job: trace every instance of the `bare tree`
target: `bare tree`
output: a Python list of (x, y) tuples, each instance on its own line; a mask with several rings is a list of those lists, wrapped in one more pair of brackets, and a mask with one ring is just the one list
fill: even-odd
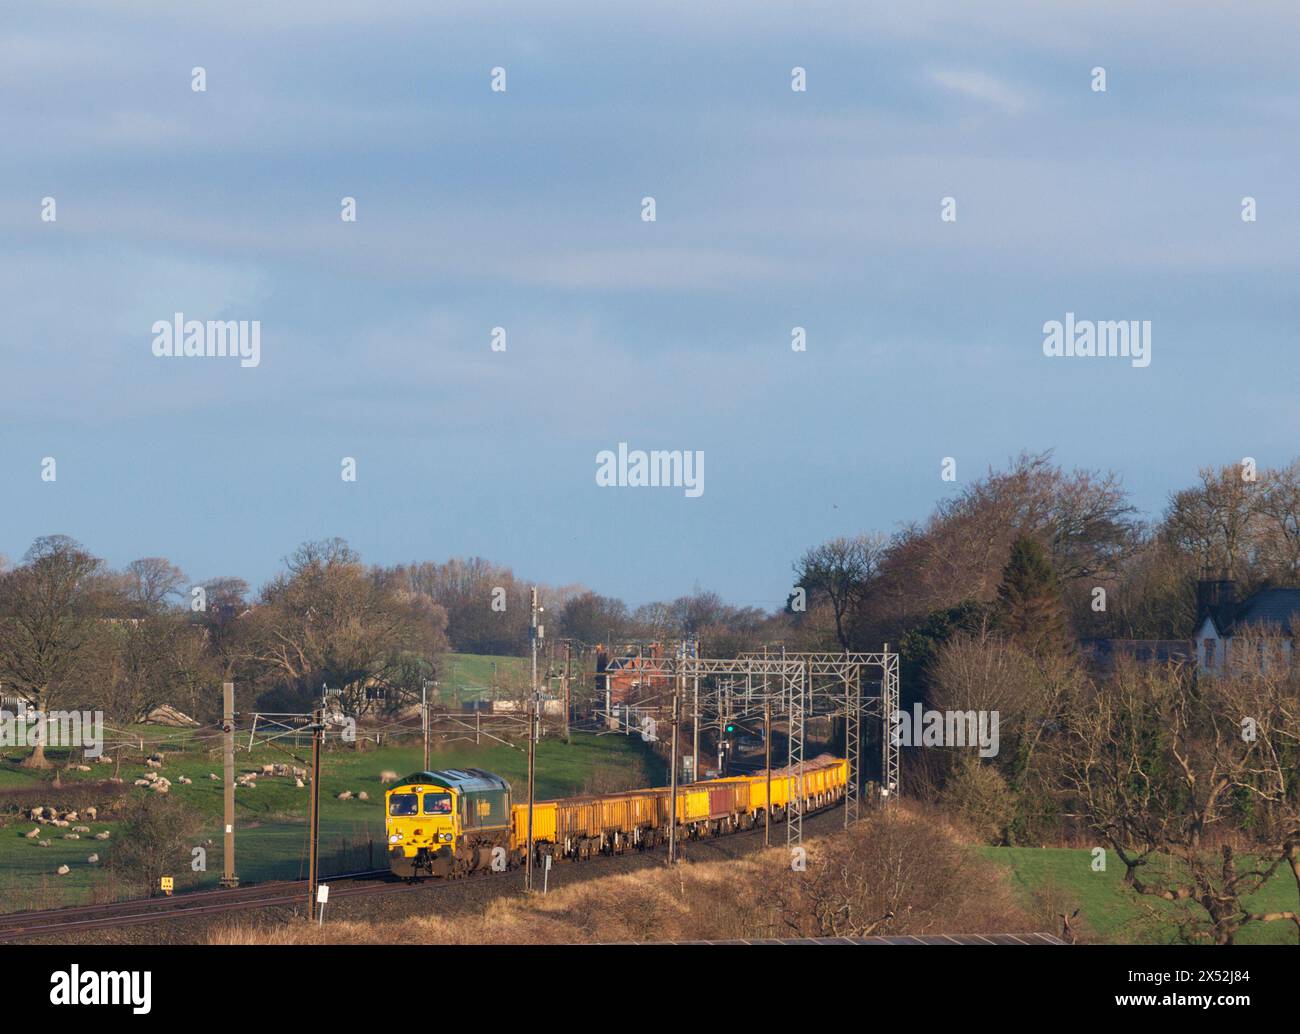
[(1202, 569), (1222, 570), (1233, 576), (1244, 573), (1252, 556), (1252, 545), (1259, 518), (1259, 505), (1262, 493), (1258, 488), (1259, 482), (1245, 480), (1241, 469), (1233, 465), (1220, 468), (1205, 467), (1199, 470), (1201, 485), (1178, 492), (1172, 497), (1165, 519), (1166, 530), (1180, 547), (1196, 556)]
[(346, 708), (354, 715), (364, 714), (391, 692), (407, 698), (418, 694), (418, 666), (411, 663), (413, 654), (425, 660), (425, 673), (430, 673), (438, 655), (446, 649), (446, 612), (426, 596), (406, 589), (401, 578), (391, 572), (367, 570), (342, 540), (306, 544), (287, 560), (288, 573), (276, 578), (263, 591), (260, 605), (247, 616), (247, 653), (269, 683), (285, 688), (301, 702), (311, 698), (323, 684), (340, 691)]
[(1294, 461), (1285, 468), (1265, 471), (1261, 476), (1262, 490), (1257, 509), (1262, 523), (1263, 552), (1272, 574), (1278, 580), (1293, 584), (1300, 575), (1300, 461)]
[(126, 571), (129, 599), (144, 613), (151, 614), (166, 608), (171, 598), (180, 595), (186, 580), (184, 572), (178, 567), (162, 557), (147, 557), (130, 562)]
[(877, 534), (837, 538), (808, 550), (795, 566), (797, 584), (805, 589), (811, 601), (820, 598), (829, 603), (833, 613), (836, 638), (842, 650), (850, 650), (848, 619), (851, 611), (864, 597), (885, 553), (888, 543), (887, 535)]
[[(100, 605), (98, 577), (102, 569), (101, 561), (67, 536), (52, 536), (36, 539), (20, 566), (0, 577), (0, 681), (42, 714), (66, 700), (86, 691), (84, 677), (94, 649)], [(31, 767), (47, 767), (43, 742), (38, 743), (23, 764)]]
[[(1136, 893), (1201, 909), (1180, 922), (1186, 938), (1232, 944), (1242, 927), (1252, 922), (1293, 921), (1300, 933), (1300, 909), (1256, 914), (1244, 902), (1286, 863), (1294, 867), (1295, 845), (1300, 836), (1295, 807), (1297, 773), (1279, 759), (1293, 754), (1296, 738), (1294, 692), (1266, 675), (1197, 680), (1189, 669), (1121, 662), (1111, 680), (1080, 696), (1069, 717), (1069, 743), (1063, 754), (1064, 782), (1081, 804), (1091, 828), (1109, 843), (1125, 867), (1125, 881)], [(1242, 802), (1251, 799), (1271, 805), (1270, 823), (1242, 853), (1238, 841), (1244, 839)]]

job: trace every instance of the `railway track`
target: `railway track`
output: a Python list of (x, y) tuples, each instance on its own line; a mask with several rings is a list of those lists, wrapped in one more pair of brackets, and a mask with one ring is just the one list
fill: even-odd
[[(0, 943), (50, 936), (210, 916), (235, 911), (301, 905), (306, 894), (307, 880), (245, 885), (238, 888), (199, 891), (168, 897), (132, 900), (113, 903), (0, 914)], [(520, 877), (521, 869), (480, 873), (449, 880), (409, 882), (393, 876), (386, 868), (326, 877), (323, 881), (331, 884), (331, 901), (365, 895), (416, 892), (453, 892), (469, 884)], [(692, 853), (701, 848), (711, 848), (728, 855), (727, 846), (762, 838), (763, 826), (720, 836), (680, 841), (685, 853)], [(835, 812), (841, 805), (837, 804), (806, 813), (808, 821)], [(784, 822), (773, 823), (773, 847), (784, 843)], [(599, 858), (580, 863), (586, 866)]]
[[(234, 910), (296, 903), (307, 892), (305, 881), (277, 881), (234, 888), (192, 892), (168, 897), (129, 900), (104, 904), (8, 913), (0, 913), (0, 943), (31, 937), (102, 928), (132, 925)], [(377, 869), (329, 877), (343, 884), (336, 893), (346, 895), (375, 887), (391, 886), (389, 871)]]

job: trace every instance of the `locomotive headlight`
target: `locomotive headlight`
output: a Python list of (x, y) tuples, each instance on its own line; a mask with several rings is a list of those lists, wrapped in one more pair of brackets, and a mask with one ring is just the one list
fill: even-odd
[(402, 838), (401, 834), (392, 834), (389, 838), (389, 843), (394, 844), (400, 842)]

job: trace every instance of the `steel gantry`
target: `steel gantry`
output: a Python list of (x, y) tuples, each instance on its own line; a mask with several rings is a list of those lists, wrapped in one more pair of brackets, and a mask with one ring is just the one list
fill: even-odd
[[(810, 717), (841, 717), (845, 724), (845, 750), (849, 771), (846, 783), (845, 826), (860, 818), (860, 797), (862, 778), (861, 719), (864, 714), (880, 719), (881, 751), (881, 798), (886, 804), (897, 796), (900, 781), (899, 745), (890, 725), (899, 708), (899, 657), (886, 644), (880, 652), (839, 652), (827, 651), (793, 652), (782, 649), (781, 658), (798, 660), (806, 666), (807, 702), (791, 712), (791, 743), (797, 754), (797, 763), (802, 764), (804, 739), (803, 724)], [(872, 681), (879, 691), (863, 696), (863, 670), (879, 675)]]
[[(886, 648), (876, 653), (832, 652), (751, 651), (734, 658), (706, 658), (693, 646), (664, 651), (664, 656), (638, 659), (636, 684), (631, 688), (618, 725), (628, 732), (644, 728), (632, 718), (661, 712), (670, 699), (685, 697), (688, 685), (692, 686), (695, 752), (691, 776), (699, 777), (698, 732), (702, 721), (709, 727), (716, 725), (721, 741), (728, 723), (783, 718), (787, 725), (787, 780), (791, 780), (786, 828), (787, 845), (802, 842), (803, 784), (807, 721), (817, 718), (844, 718), (848, 773), (845, 804), (845, 825), (860, 818), (862, 770), (862, 716), (879, 718), (882, 742), (880, 795), (885, 803), (896, 797), (899, 785), (899, 748), (890, 728), (890, 717), (898, 711), (899, 676), (898, 655)], [(871, 692), (863, 693), (864, 670), (879, 676), (869, 679)], [(710, 683), (702, 694), (698, 689), (701, 678)], [(618, 712), (611, 707), (609, 719)]]

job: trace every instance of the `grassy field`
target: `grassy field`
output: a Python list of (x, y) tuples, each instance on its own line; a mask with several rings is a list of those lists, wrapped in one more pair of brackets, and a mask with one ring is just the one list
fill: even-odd
[[(0, 756), (0, 787), (8, 813), (0, 816), (8, 824), (0, 829), (0, 911), (90, 900), (92, 893), (112, 897), (105, 871), (86, 862), (92, 852), (107, 860), (114, 841), (62, 840), (67, 830), (43, 826), (41, 837), (52, 842), (45, 849), (22, 836), (35, 824), (16, 820), (12, 808), (49, 804), (51, 771), (37, 772), (16, 766), (26, 750), (12, 750)], [(384, 859), (381, 771), (388, 769), (404, 775), (423, 767), (419, 743), (412, 742), (361, 751), (348, 748), (327, 750), (323, 760), (321, 826), (322, 869), (326, 874), (368, 867), (373, 836), (373, 857), (380, 866)], [(237, 832), (236, 871), (244, 880), (295, 878), (305, 874), (308, 789), (296, 787), (293, 778), (263, 776), (255, 789), (236, 789)], [(538, 746), (538, 799), (558, 797), (594, 789), (630, 788), (664, 782), (663, 764), (637, 738), (574, 733), (572, 745), (546, 738)], [(153, 727), (131, 727), (132, 735), (172, 738), (161, 774), (172, 781), (170, 796), (182, 800), (203, 818), (203, 833), (196, 847), (208, 839), (206, 872), (191, 873), (187, 864), (175, 874), (178, 886), (215, 885), (221, 871), (222, 783), (208, 777), (221, 772), (220, 742)], [(523, 750), (499, 744), (476, 747), (471, 741), (434, 746), (433, 767), (478, 767), (499, 773), (520, 789), (526, 781), (526, 756)], [(284, 763), (305, 768), (310, 754), (305, 740), (296, 750), (290, 738), (277, 749), (259, 744), (249, 754), (245, 737), (236, 758), (236, 772), (259, 770), (263, 764)], [(148, 770), (134, 751), (135, 761), (121, 763), (120, 776), (124, 781), (109, 797), (150, 793), (131, 784)], [(90, 773), (59, 770), (64, 788), (107, 779), (114, 767), (92, 765)], [(119, 834), (116, 822), (91, 822), (92, 835), (105, 830)], [(73, 870), (62, 878), (53, 874), (61, 863)], [(345, 789), (354, 792), (352, 800), (340, 801), (336, 796)], [(178, 782), (181, 774), (194, 780), (189, 786)], [(61, 763), (60, 751), (50, 751), (51, 760)], [(362, 790), (370, 796), (366, 802), (355, 797)]]
[(448, 653), (441, 657), (438, 670), (439, 696), (443, 703), (450, 704), (457, 698), (462, 702), (492, 697), (493, 687), (505, 685), (522, 685), (530, 676), (530, 659), (520, 657)]
[[(1086, 921), (1090, 940), (1117, 943), (1168, 943), (1176, 931), (1158, 917), (1169, 917), (1177, 907), (1150, 897), (1141, 897), (1123, 885), (1124, 867), (1112, 851), (1107, 851), (1105, 872), (1092, 872), (1092, 855), (1088, 849), (1049, 849), (981, 847), (981, 853), (1008, 869), (1008, 874), (1027, 908), (1033, 909), (1045, 896), (1062, 902), (1062, 911), (1080, 909), (1079, 919)], [(1254, 910), (1294, 909), (1297, 905), (1296, 885), (1288, 869), (1278, 873), (1248, 904)], [(1296, 944), (1295, 924), (1287, 922), (1249, 924), (1238, 938), (1239, 943), (1264, 944)], [(1194, 914), (1203, 916), (1205, 911), (1194, 905)]]

